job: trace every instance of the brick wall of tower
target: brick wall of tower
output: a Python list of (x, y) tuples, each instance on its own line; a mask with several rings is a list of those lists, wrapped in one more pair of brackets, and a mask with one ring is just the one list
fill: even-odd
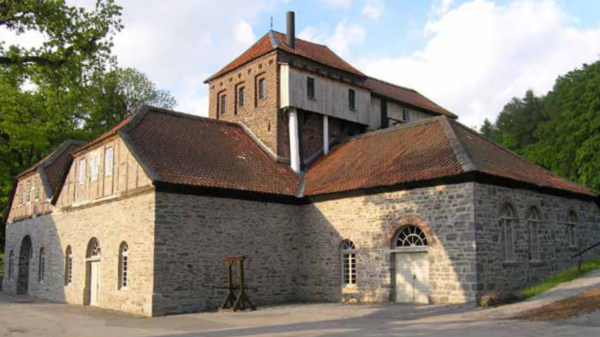
[[(277, 52), (271, 52), (235, 70), (209, 82), (209, 117), (232, 122), (243, 123), (268, 147), (275, 153), (279, 153), (277, 146), (278, 114), (278, 90), (279, 84), (277, 64)], [(261, 78), (265, 79), (266, 98), (262, 99), (258, 98), (258, 83)], [(220, 95), (226, 95), (225, 113), (220, 113)], [(245, 87), (245, 94), (244, 105), (240, 107), (239, 88)]]

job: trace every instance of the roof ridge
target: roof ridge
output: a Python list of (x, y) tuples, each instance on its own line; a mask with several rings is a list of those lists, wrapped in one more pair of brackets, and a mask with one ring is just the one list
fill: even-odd
[(420, 94), (417, 90), (410, 88), (402, 86), (386, 81), (376, 78), (375, 77), (367, 76), (368, 79), (374, 80), (391, 86), (397, 87), (397, 88), (409, 91)]
[[(328, 49), (328, 46), (324, 44), (321, 44), (310, 41), (296, 37), (296, 40), (299, 40), (303, 42), (309, 43), (320, 46), (327, 47)], [(287, 36), (287, 34), (285, 33), (274, 30), (270, 30), (273, 32), (277, 34), (279, 34), (283, 36)]]
[(240, 127), (239, 123), (221, 120), (208, 117), (205, 117), (191, 114), (173, 110), (152, 106), (146, 105), (148, 112), (156, 112), (168, 114), (172, 115), (176, 117), (194, 119), (216, 124), (223, 124), (231, 126)]
[(467, 172), (478, 171), (478, 169), (471, 158), (469, 153), (464, 146), (460, 140), (451, 124), (450, 118), (444, 115), (442, 120), (441, 125), (452, 148), (454, 152), (456, 158), (465, 173)]
[(561, 180), (581, 187), (595, 194), (593, 190), (587, 187), (574, 182), (559, 175), (539, 165), (528, 160), (522, 156), (515, 152), (511, 150), (506, 148), (492, 140), (484, 136), (475, 130), (474, 130), (459, 122), (454, 120), (453, 123), (470, 133), (482, 139), (488, 143), (515, 157), (521, 161), (527, 164), (532, 165), (541, 170)]

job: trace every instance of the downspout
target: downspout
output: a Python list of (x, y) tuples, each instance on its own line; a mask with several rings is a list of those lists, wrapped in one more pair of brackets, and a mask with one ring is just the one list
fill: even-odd
[(323, 115), (323, 155), (327, 155), (329, 151), (329, 132), (328, 117), (327, 115)]
[(291, 168), (294, 173), (299, 174), (301, 169), (300, 156), (300, 145), (299, 134), (298, 113), (297, 109), (293, 107), (289, 107), (289, 126), (290, 148), (290, 156)]

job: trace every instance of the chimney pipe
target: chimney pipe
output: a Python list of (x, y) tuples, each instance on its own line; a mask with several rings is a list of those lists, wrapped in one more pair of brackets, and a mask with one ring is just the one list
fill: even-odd
[(293, 50), (295, 47), (295, 13), (292, 11), (288, 11), (287, 14), (287, 29), (286, 40), (288, 47), (292, 48)]

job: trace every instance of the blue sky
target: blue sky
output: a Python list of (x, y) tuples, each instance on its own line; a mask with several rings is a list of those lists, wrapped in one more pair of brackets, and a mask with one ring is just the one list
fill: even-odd
[[(457, 114), (462, 122), (470, 126), (479, 126), (485, 118), (493, 119), (513, 96), (522, 96), (529, 87), (541, 95), (550, 90), (556, 77), (586, 63), (594, 62), (600, 57), (600, 1), (592, 0), (286, 0), (116, 0), (124, 9), (123, 22), (126, 28), (116, 36), (114, 50), (121, 66), (134, 67), (146, 73), (159, 87), (170, 90), (179, 102), (177, 110), (206, 116), (208, 107), (207, 88), (203, 81), (230, 61), (268, 31), (272, 16), (275, 30), (285, 31), (285, 11), (296, 11), (297, 34), (302, 38), (329, 45), (334, 51), (369, 75), (415, 89)], [(36, 44), (44, 38), (22, 35), (16, 39), (0, 31), (0, 39), (9, 43)], [(94, 0), (70, 0), (71, 4), (89, 6)]]

